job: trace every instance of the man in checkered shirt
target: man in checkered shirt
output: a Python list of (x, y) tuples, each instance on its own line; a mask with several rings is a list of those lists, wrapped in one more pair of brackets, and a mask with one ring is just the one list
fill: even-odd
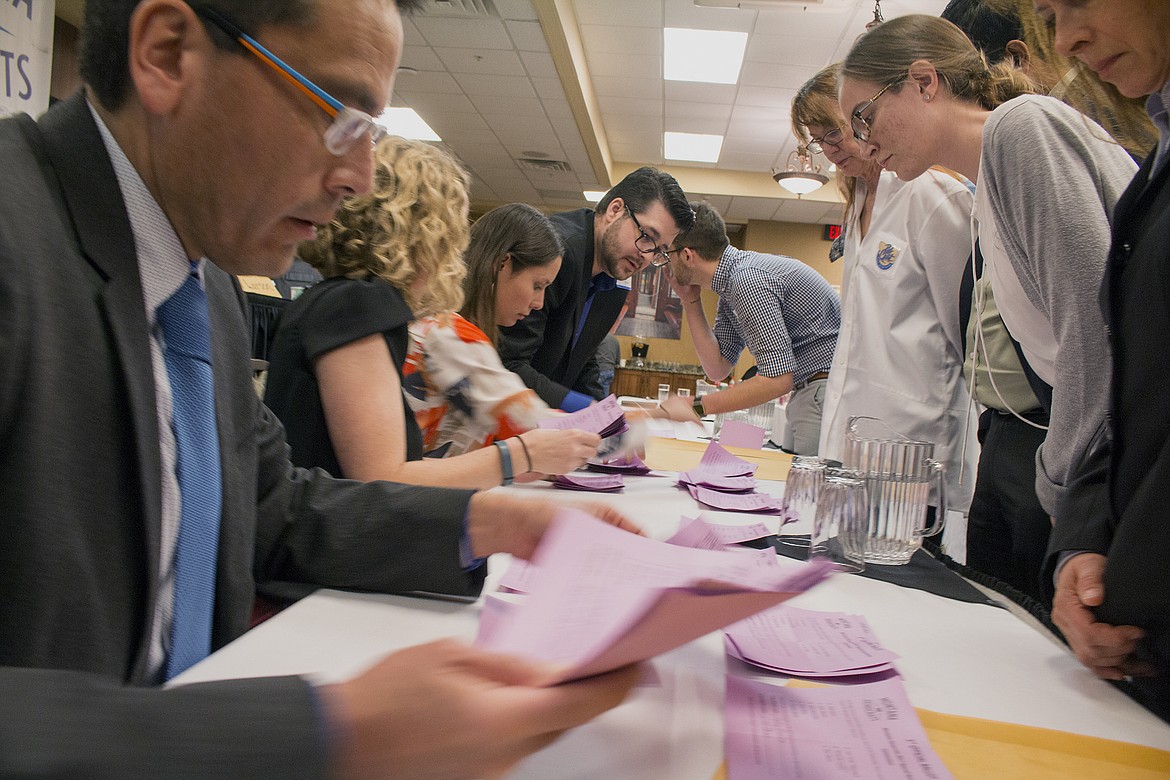
[[(840, 300), (838, 294), (817, 271), (791, 257), (740, 250), (730, 244), (722, 218), (708, 203), (691, 203), (696, 215), (694, 227), (671, 248), (672, 285), (681, 298), (692, 338), (707, 376), (718, 381), (730, 375), (745, 345), (756, 361), (758, 373), (745, 381), (695, 402), (696, 414), (719, 414), (752, 407), (794, 391), (787, 405), (788, 430), (784, 438), (784, 449), (803, 455), (817, 455), (824, 392), (840, 326)], [(699, 293), (706, 287), (720, 296), (714, 327), (709, 326)]]

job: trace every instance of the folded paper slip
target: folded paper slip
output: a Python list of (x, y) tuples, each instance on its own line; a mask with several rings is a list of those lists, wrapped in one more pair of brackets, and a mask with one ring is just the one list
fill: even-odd
[(899, 656), (883, 646), (864, 617), (840, 612), (827, 612), (801, 609), (787, 605), (781, 606), (756, 614), (725, 629), (729, 653), (745, 662), (785, 674), (822, 677), (867, 674), (888, 670)]
[(700, 467), (690, 471), (678, 473), (678, 484), (686, 486), (691, 485), (729, 493), (748, 493), (753, 492), (757, 484), (754, 476), (726, 476), (715, 473), (704, 472)]
[(747, 525), (714, 524), (700, 517), (692, 518), (683, 516), (681, 521), (679, 530), (665, 542), (670, 544), (701, 549), (723, 550), (729, 546), (770, 536), (773, 532), (761, 521)]
[(624, 487), (624, 482), (621, 474), (588, 474), (575, 473), (556, 476), (553, 481), (554, 487), (564, 489), (603, 492), (620, 492)]
[(652, 471), (639, 456), (635, 455), (623, 456), (607, 460), (596, 458), (588, 460), (585, 467), (593, 472), (626, 474), (634, 476), (640, 476), (648, 474)]
[[(645, 443), (645, 462), (654, 470), (679, 472), (695, 469), (709, 444), (704, 442), (687, 440), (651, 437)], [(758, 479), (782, 481), (786, 479), (792, 460), (792, 456), (779, 450), (766, 449), (752, 451), (744, 450), (728, 451), (732, 454), (758, 468), (754, 474)]]
[(526, 582), (530, 595), (516, 610), (507, 612), (486, 638), (477, 638), (477, 644), (491, 651), (510, 653), (549, 663), (554, 668), (546, 682), (552, 684), (594, 675), (655, 656), (794, 596), (827, 577), (831, 569), (816, 562), (793, 569), (777, 567), (775, 559), (735, 552), (699, 550), (666, 544), (619, 530), (579, 511), (565, 510), (558, 513), (533, 557), (534, 572)]
[(698, 469), (706, 473), (727, 476), (749, 476), (754, 475), (757, 469), (756, 465), (737, 457), (716, 442), (711, 442), (707, 447), (700, 460)]
[(788, 506), (785, 501), (763, 493), (727, 493), (687, 484), (687, 488), (694, 499), (714, 509), (739, 512), (773, 514), (783, 514)]

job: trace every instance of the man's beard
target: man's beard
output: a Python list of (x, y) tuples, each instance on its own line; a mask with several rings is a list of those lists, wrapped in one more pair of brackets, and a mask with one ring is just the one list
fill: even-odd
[(619, 242), (616, 237), (616, 233), (620, 226), (620, 222), (614, 222), (603, 233), (601, 239), (601, 251), (600, 258), (602, 267), (605, 273), (614, 278), (620, 280), (629, 279), (630, 275), (622, 277), (618, 275), (619, 269), (624, 263), (619, 246)]

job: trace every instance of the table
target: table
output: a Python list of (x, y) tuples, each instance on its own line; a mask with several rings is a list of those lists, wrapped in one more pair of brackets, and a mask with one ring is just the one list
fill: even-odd
[[(952, 601), (925, 592), (842, 574), (790, 602), (804, 608), (864, 614), (883, 643), (902, 657), (896, 663), (913, 704), (927, 710), (1047, 728), (1170, 750), (1170, 727), (1083, 668), (1067, 650), (1002, 608)], [(724, 656), (721, 634), (714, 633), (657, 658), (653, 663), (655, 680), (637, 688), (626, 703), (519, 764), (510, 778), (625, 778), (643, 780), (710, 780), (722, 763), (722, 703), (725, 671), (769, 677)], [(479, 605), (321, 590), (263, 624), (178, 677), (177, 683), (263, 675), (306, 674), (317, 680), (340, 680), (354, 675), (388, 652), (447, 635), (469, 640), (474, 636)], [(622, 495), (588, 495), (592, 499), (619, 505), (654, 538), (666, 538), (677, 528), (680, 514), (697, 512), (696, 504), (668, 475), (629, 479)], [(651, 442), (646, 457), (652, 466), (694, 457), (702, 450), (684, 442)], [(572, 500), (582, 495), (540, 484), (507, 487), (512, 494)], [(487, 592), (508, 565), (507, 555), (492, 557)], [(711, 511), (713, 522), (754, 522), (760, 517)], [(781, 495), (782, 482), (761, 482), (761, 491)], [(782, 453), (759, 452), (761, 462), (783, 463)]]

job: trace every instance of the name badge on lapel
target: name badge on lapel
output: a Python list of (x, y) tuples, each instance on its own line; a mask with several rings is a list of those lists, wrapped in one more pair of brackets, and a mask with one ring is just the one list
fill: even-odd
[(878, 250), (875, 259), (876, 266), (880, 271), (887, 272), (892, 270), (895, 265), (900, 249), (886, 242), (879, 242)]

